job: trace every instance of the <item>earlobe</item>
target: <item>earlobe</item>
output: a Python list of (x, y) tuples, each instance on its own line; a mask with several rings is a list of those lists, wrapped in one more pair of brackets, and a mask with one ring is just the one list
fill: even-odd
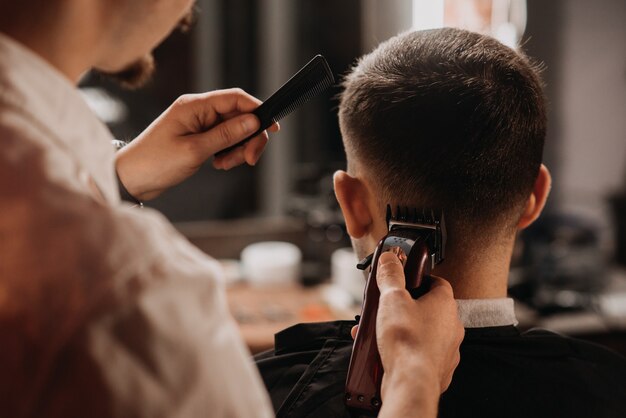
[(333, 179), (335, 194), (339, 204), (346, 223), (346, 227), (349, 235), (354, 238), (361, 238), (371, 229), (372, 217), (367, 202), (367, 191), (361, 180), (350, 175), (344, 171), (340, 170), (334, 173)]
[(525, 228), (532, 224), (539, 216), (545, 206), (551, 187), (551, 176), (549, 171), (545, 165), (541, 164), (537, 178), (530, 196), (527, 201), (525, 209), (518, 222), (517, 228), (520, 230)]

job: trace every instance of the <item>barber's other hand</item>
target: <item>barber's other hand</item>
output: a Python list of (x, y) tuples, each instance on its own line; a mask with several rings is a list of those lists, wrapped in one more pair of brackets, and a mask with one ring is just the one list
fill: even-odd
[(402, 265), (395, 255), (387, 252), (381, 255), (378, 266), (377, 283), (380, 290), (380, 299), (376, 325), (378, 346), (384, 370), (382, 392), (383, 406), (380, 416), (411, 416), (420, 411), (420, 416), (436, 416), (439, 396), (448, 388), (454, 371), (460, 360), (459, 346), (464, 336), (464, 329), (459, 319), (451, 287), (448, 282), (440, 278), (434, 277), (429, 291), (415, 301), (405, 289), (405, 279)]
[[(239, 142), (255, 132), (259, 127), (259, 119), (251, 113), (262, 102), (240, 89), (228, 89), (199, 94), (181, 96), (141, 134), (127, 146), (118, 152), (116, 158), (116, 170), (123, 184), (133, 196), (142, 201), (154, 198), (170, 187), (181, 182), (196, 172), (206, 160), (219, 151)], [(229, 169), (244, 163), (255, 165), (262, 153), (268, 140), (266, 131), (229, 153), (213, 159), (213, 166), (218, 169)], [(279, 129), (277, 124), (268, 129), (274, 132)]]

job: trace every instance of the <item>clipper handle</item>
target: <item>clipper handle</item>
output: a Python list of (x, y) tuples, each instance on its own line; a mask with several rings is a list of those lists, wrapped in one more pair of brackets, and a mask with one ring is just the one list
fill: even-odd
[[(383, 373), (383, 369), (377, 346), (376, 335), (376, 322), (380, 293), (376, 280), (378, 262), (381, 254), (386, 251), (394, 251), (401, 247), (392, 245), (397, 237), (387, 237), (380, 242), (376, 250), (366, 285), (359, 326), (354, 344), (346, 382), (345, 402), (349, 409), (356, 409), (362, 414), (375, 416), (380, 409), (382, 404), (380, 393)], [(414, 298), (424, 293), (422, 285), (423, 278), (430, 273), (431, 266), (428, 248), (423, 237), (419, 237), (413, 245), (403, 264), (407, 289)]]

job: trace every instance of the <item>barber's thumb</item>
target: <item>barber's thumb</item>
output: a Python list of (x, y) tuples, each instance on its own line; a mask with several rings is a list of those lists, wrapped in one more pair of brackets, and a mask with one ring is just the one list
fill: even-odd
[(396, 288), (405, 288), (405, 282), (403, 266), (397, 256), (390, 252), (384, 252), (379, 258), (376, 277), (378, 286), (381, 292), (381, 293), (386, 290)]

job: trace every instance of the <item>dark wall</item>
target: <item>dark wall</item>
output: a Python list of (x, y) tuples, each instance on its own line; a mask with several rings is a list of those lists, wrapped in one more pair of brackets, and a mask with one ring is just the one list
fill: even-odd
[[(563, 8), (563, 0), (544, 1), (540, 0), (527, 0), (527, 27), (522, 41), (523, 49), (529, 56), (540, 63), (543, 67), (542, 76), (545, 86), (545, 91), (548, 102), (548, 129), (544, 154), (544, 161), (551, 170), (555, 182), (558, 182), (558, 169), (560, 162), (559, 152), (561, 133), (561, 124), (559, 108), (560, 86), (558, 78), (563, 70), (561, 52), (562, 48)], [(549, 210), (558, 205), (556, 197), (552, 195), (547, 208)]]

